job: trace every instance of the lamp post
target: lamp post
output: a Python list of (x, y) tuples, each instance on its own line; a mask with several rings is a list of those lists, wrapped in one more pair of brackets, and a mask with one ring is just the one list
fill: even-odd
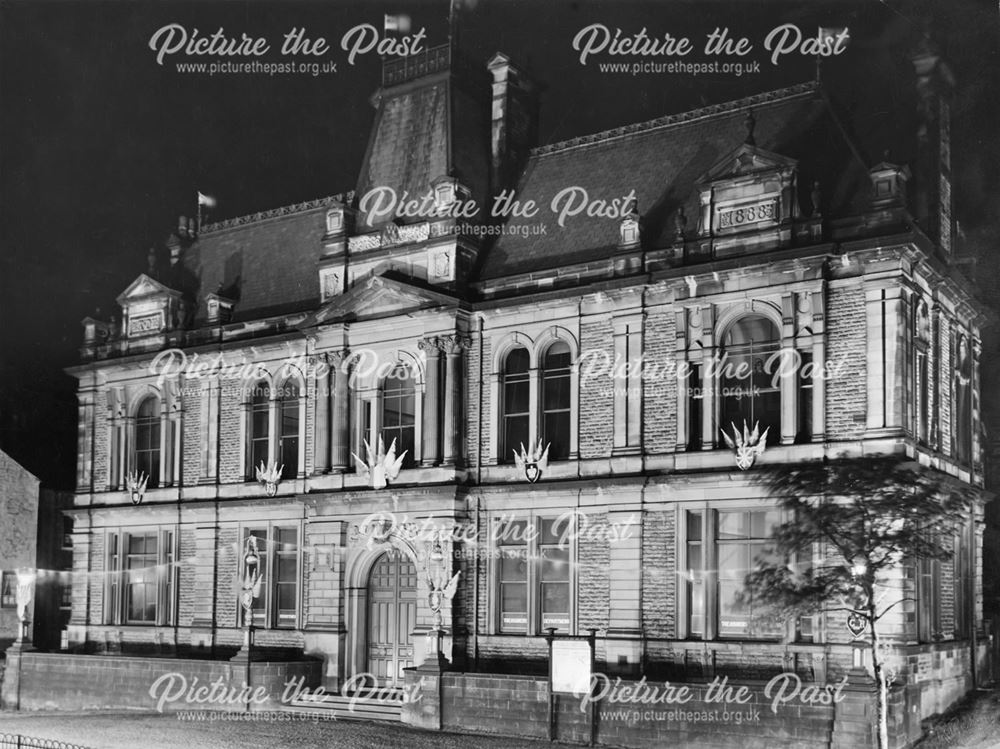
[(257, 537), (251, 534), (246, 539), (243, 561), (244, 572), (240, 598), (240, 603), (243, 610), (245, 629), (243, 649), (232, 660), (237, 661), (246, 661), (246, 692), (247, 696), (246, 711), (250, 711), (251, 661), (253, 638), (253, 607), (255, 600), (259, 597), (263, 578), (260, 572), (260, 556), (257, 545)]
[(260, 557), (257, 545), (257, 537), (251, 534), (247, 538), (245, 546), (244, 563), (244, 574), (240, 600), (244, 615), (245, 632), (244, 645), (248, 652), (252, 644), (253, 616), (253, 604), (260, 594), (262, 579), (260, 572)]
[[(846, 625), (852, 636), (852, 643), (853, 650), (852, 667), (856, 669), (864, 669), (864, 644), (861, 639), (869, 624), (862, 614), (856, 611), (851, 611), (847, 618)], [(852, 580), (855, 584), (868, 573), (866, 559), (857, 557), (852, 560), (850, 571)]]
[(28, 614), (28, 608), (32, 598), (36, 574), (33, 569), (23, 567), (16, 570), (17, 586), (15, 599), (18, 619), (18, 632), (15, 644), (22, 649), (30, 649), (31, 640), (29, 630), (30, 618)]

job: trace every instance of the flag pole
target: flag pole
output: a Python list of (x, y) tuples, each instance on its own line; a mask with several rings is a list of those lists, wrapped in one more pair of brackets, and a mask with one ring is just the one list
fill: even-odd
[(197, 215), (196, 232), (199, 236), (201, 231), (202, 217), (202, 203), (200, 191), (199, 191), (196, 198), (197, 206)]
[(449, 34), (448, 39), (450, 51), (457, 49), (459, 32), (458, 23), (458, 13), (460, 5), (460, 0), (450, 0), (449, 7)]

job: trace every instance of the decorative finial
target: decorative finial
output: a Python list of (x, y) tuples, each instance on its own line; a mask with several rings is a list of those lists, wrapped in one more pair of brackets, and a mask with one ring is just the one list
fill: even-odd
[(681, 205), (675, 214), (674, 219), (675, 238), (679, 240), (683, 240), (687, 221), (683, 205)]
[(749, 145), (755, 145), (755, 140), (754, 131), (756, 123), (756, 120), (753, 114), (752, 109), (748, 109), (747, 113), (744, 119), (744, 124), (746, 128), (747, 132), (745, 143)]
[(149, 251), (147, 255), (147, 265), (148, 263), (147, 275), (151, 276), (155, 276), (156, 264), (156, 252), (154, 247), (150, 247)]

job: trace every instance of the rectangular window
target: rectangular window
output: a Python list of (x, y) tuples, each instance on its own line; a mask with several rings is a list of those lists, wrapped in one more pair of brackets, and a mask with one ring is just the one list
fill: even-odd
[(541, 632), (552, 627), (564, 633), (569, 631), (570, 619), (570, 571), (569, 546), (556, 520), (548, 519), (540, 521), (540, 568), (539, 582), (540, 586)]
[(177, 571), (175, 565), (174, 532), (169, 530), (163, 533), (163, 556), (165, 567), (163, 575), (165, 623), (174, 623), (176, 619), (176, 611)]
[(695, 639), (702, 639), (705, 635), (705, 591), (703, 513), (688, 511), (686, 515), (687, 539), (686, 543), (688, 630), (689, 636)]
[(275, 528), (273, 535), (275, 543), (275, 593), (276, 627), (294, 628), (296, 622), (297, 604), (298, 547), (297, 542), (297, 530), (293, 528)]
[(108, 552), (108, 599), (105, 614), (105, 622), (113, 624), (121, 623), (121, 568), (119, 550), (119, 534), (112, 533), (107, 536)]
[(782, 633), (780, 625), (761, 619), (762, 610), (755, 603), (744, 585), (745, 576), (766, 559), (768, 542), (773, 527), (780, 523), (779, 511), (773, 510), (763, 510), (741, 511), (717, 511), (718, 580), (718, 632), (721, 637), (764, 639), (779, 637)]
[(242, 587), (245, 572), (243, 568), (242, 555), (246, 547), (246, 538), (252, 535), (257, 539), (257, 549), (259, 556), (258, 571), (263, 580), (259, 594), (254, 600), (251, 608), (253, 625), (262, 628), (295, 628), (297, 623), (299, 559), (298, 528), (271, 526), (245, 529), (243, 537), (244, 541), (241, 552), (240, 583)]
[(496, 560), (495, 568), (498, 608), (498, 631), (502, 633), (527, 634), (543, 634), (549, 627), (567, 635), (572, 629), (572, 575), (571, 570), (572, 548), (569, 528), (564, 519), (535, 518), (507, 521), (495, 526)]
[(918, 440), (923, 444), (928, 444), (929, 440), (930, 417), (929, 410), (929, 400), (930, 390), (928, 384), (928, 358), (926, 353), (917, 353), (916, 373), (917, 409), (917, 424)]
[(800, 368), (798, 374), (798, 432), (796, 438), (796, 443), (807, 443), (812, 441), (813, 423), (812, 419), (814, 382), (813, 377), (813, 357), (811, 353), (799, 352)]
[(506, 633), (526, 633), (528, 621), (528, 552), (527, 541), (528, 525), (527, 521), (512, 521), (502, 526), (498, 534), (499, 560), (500, 631)]
[(297, 397), (284, 399), (281, 403), (280, 412), (280, 432), (278, 448), (278, 466), (282, 468), (282, 478), (291, 479), (297, 477), (299, 462), (299, 401)]
[(248, 466), (247, 480), (256, 480), (256, 471), (262, 464), (266, 467), (270, 460), (269, 445), (270, 404), (265, 390), (265, 394), (255, 398), (250, 408), (249, 413)]
[[(104, 621), (110, 624), (166, 625), (174, 623), (176, 616), (177, 573), (175, 567), (175, 534), (173, 530), (149, 530), (135, 533), (109, 533), (107, 537), (107, 585)], [(64, 597), (64, 605), (69, 606), (68, 592)]]
[(689, 371), (687, 387), (688, 409), (688, 450), (699, 450), (702, 446), (703, 412), (704, 393), (701, 375), (702, 371), (702, 365), (689, 362)]
[(157, 578), (158, 540), (156, 532), (146, 534), (132, 534), (128, 536), (125, 561), (126, 579), (126, 623), (155, 623), (157, 616)]
[(918, 560), (916, 565), (918, 598), (918, 639), (922, 642), (931, 642), (941, 639), (941, 620), (940, 589), (941, 585), (940, 566), (940, 560), (923, 558)]
[(16, 575), (14, 572), (4, 571), (0, 580), (0, 608), (16, 608)]

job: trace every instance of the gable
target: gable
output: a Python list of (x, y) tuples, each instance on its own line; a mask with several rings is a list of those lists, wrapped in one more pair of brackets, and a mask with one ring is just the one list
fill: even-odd
[(748, 143), (744, 143), (716, 162), (696, 183), (700, 184), (737, 179), (744, 177), (755, 176), (770, 172), (779, 172), (797, 168), (797, 160), (764, 149)]
[(117, 302), (123, 307), (133, 301), (144, 299), (151, 296), (158, 296), (162, 295), (169, 296), (177, 295), (179, 293), (167, 287), (144, 273), (138, 276), (117, 298)]
[(450, 306), (457, 303), (457, 299), (437, 291), (412, 285), (401, 280), (382, 275), (372, 277), (357, 284), (347, 292), (337, 297), (307, 318), (299, 327), (305, 328), (336, 321), (366, 319), (404, 315), (416, 311)]

